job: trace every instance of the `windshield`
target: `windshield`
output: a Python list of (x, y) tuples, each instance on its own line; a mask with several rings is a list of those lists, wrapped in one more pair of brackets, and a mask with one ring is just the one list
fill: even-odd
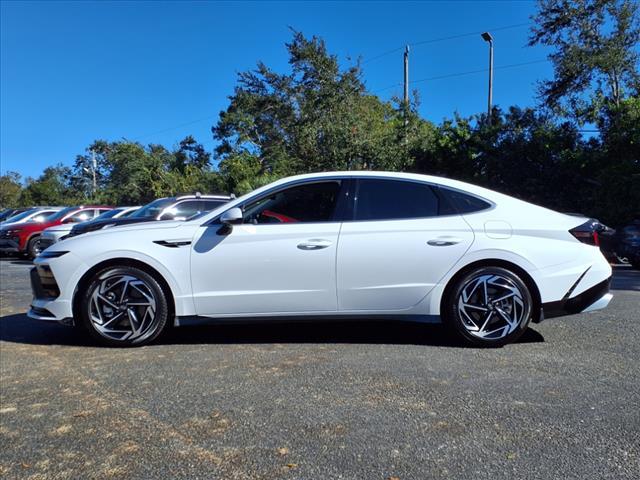
[(46, 219), (49, 221), (56, 221), (60, 220), (70, 213), (75, 212), (78, 208), (76, 207), (67, 207), (55, 213)]
[(94, 220), (102, 220), (114, 217), (115, 216), (124, 210), (125, 209), (117, 209), (117, 208), (105, 212), (96, 217)]
[(157, 217), (165, 208), (174, 203), (174, 200), (169, 198), (161, 198), (163, 199), (158, 199), (144, 206), (130, 215), (130, 218), (136, 218)]
[(54, 212), (47, 211), (45, 210), (41, 211), (37, 210), (36, 211), (32, 210), (28, 210), (7, 219), (6, 220), (7, 223), (17, 222), (28, 218), (31, 216), (36, 216), (41, 213), (47, 220)]
[(10, 223), (22, 220), (33, 214), (35, 212), (32, 210), (28, 210), (21, 213), (8, 218), (5, 221), (8, 223)]

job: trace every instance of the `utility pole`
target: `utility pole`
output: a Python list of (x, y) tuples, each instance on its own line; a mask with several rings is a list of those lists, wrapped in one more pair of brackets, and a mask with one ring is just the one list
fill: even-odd
[(92, 158), (92, 198), (95, 199), (97, 189), (96, 172), (97, 165), (96, 161), (95, 152), (92, 148), (91, 152)]
[(409, 45), (406, 45), (404, 55), (404, 94), (403, 99), (406, 107), (409, 103)]
[(481, 35), (484, 40), (489, 43), (489, 83), (488, 102), (488, 106), (487, 115), (488, 125), (491, 125), (492, 117), (491, 119), (492, 109), (493, 83), (493, 38), (489, 32), (485, 32), (481, 34)]

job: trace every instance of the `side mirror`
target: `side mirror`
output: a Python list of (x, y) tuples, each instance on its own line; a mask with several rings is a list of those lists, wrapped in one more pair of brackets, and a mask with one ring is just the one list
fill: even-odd
[(243, 220), (243, 213), (241, 209), (237, 207), (234, 207), (224, 212), (220, 218), (220, 222), (223, 224), (228, 225), (240, 224)]

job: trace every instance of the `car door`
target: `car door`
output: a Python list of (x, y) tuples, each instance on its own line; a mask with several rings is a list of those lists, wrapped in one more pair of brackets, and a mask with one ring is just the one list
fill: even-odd
[(196, 313), (206, 316), (324, 312), (337, 310), (335, 262), (340, 224), (338, 212), (346, 183), (339, 178), (284, 186), (250, 199), (241, 206), (244, 215), (243, 224), (234, 225), (230, 233), (218, 223), (202, 226), (194, 239), (191, 260), (192, 284)]
[(438, 215), (442, 210), (437, 190), (428, 184), (416, 181), (380, 178), (362, 178), (357, 180), (351, 221), (345, 221), (341, 229), (337, 260), (337, 280), (339, 311), (398, 311), (408, 309), (420, 302), (454, 264), (462, 257), (473, 241), (473, 233), (460, 215)]

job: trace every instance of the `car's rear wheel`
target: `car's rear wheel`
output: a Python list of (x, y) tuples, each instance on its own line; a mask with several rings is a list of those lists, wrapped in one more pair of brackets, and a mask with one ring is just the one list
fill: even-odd
[(160, 335), (166, 326), (168, 317), (168, 305), (163, 291), (157, 280), (147, 272), (134, 267), (124, 266), (108, 268), (97, 273), (89, 282), (79, 304), (80, 323), (89, 331), (92, 336), (105, 345), (122, 347), (139, 346), (150, 343)]
[(527, 330), (533, 310), (532, 295), (524, 281), (514, 272), (502, 267), (480, 267), (464, 274), (456, 280), (444, 301), (443, 308), (443, 316), (446, 323), (462, 338), (469, 344), (480, 346), (497, 347), (516, 340)]
[(28, 242), (26, 251), (28, 256), (32, 259), (36, 257), (40, 254), (42, 250), (41, 245), (41, 240), (39, 235), (38, 235), (31, 238)]

